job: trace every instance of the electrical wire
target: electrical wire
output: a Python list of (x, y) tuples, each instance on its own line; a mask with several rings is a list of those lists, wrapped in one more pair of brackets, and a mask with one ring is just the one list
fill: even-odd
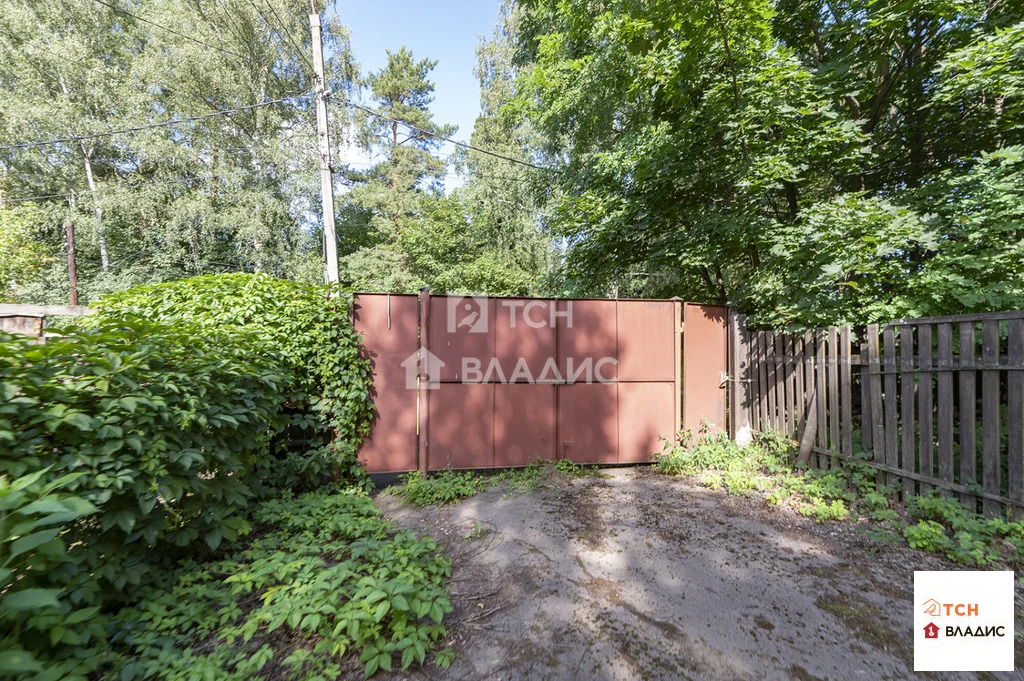
[(109, 8), (117, 13), (134, 18), (138, 21), (151, 25), (164, 31), (208, 48), (243, 59), (250, 62), (248, 58), (236, 52), (207, 43), (137, 15), (133, 13), (109, 3), (104, 0), (93, 0), (96, 2)]
[[(285, 23), (278, 14), (273, 6), (268, 0), (263, 1), (269, 8), (277, 20), (282, 31), (281, 35), (295, 48), (297, 54), (309, 67), (311, 73), (316, 73), (312, 63), (305, 55), (301, 48), (293, 41)], [(257, 12), (262, 16), (262, 12), (257, 9)]]
[(300, 94), (236, 108), (215, 111), (210, 113), (187, 117), (172, 119), (166, 121), (120, 129), (89, 134), (71, 136), (42, 141), (0, 145), (0, 150), (32, 148), (113, 136), (137, 132), (149, 129), (172, 126), (255, 109), (306, 97), (307, 93)]
[(396, 123), (405, 127), (411, 131), (420, 133), (452, 144), (459, 147), (481, 153), (513, 163), (537, 170), (552, 170), (528, 162), (513, 158), (491, 151), (475, 147), (467, 143), (461, 142), (421, 128), (374, 110), (346, 100), (337, 105), (345, 106), (359, 110), (376, 117)]

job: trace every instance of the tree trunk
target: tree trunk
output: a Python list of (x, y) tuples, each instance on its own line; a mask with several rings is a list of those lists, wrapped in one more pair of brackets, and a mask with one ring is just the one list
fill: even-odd
[(84, 144), (81, 147), (87, 181), (93, 204), (93, 208), (97, 223), (97, 236), (100, 253), (101, 265), (101, 270), (106, 271), (109, 267), (109, 258), (103, 223), (103, 213), (92, 167), (90, 156)]

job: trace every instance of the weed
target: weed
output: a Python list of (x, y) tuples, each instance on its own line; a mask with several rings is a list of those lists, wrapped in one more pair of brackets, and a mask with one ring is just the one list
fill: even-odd
[(507, 489), (520, 493), (524, 493), (537, 490), (549, 485), (553, 478), (552, 474), (556, 471), (567, 478), (577, 478), (595, 476), (599, 475), (599, 469), (595, 466), (585, 466), (563, 458), (556, 461), (547, 461), (539, 459), (524, 467), (506, 469), (492, 477), (495, 482), (504, 484)]
[(851, 515), (843, 500), (839, 499), (835, 499), (830, 502), (825, 501), (822, 499), (813, 499), (809, 504), (798, 506), (797, 511), (806, 516), (813, 518), (819, 522), (846, 520)]
[(457, 502), (474, 495), (486, 487), (486, 483), (480, 476), (468, 471), (459, 472), (448, 469), (444, 469), (424, 479), (419, 472), (411, 472), (399, 477), (405, 484), (390, 491), (414, 506), (442, 505)]
[(481, 538), (489, 531), (488, 527), (479, 521), (476, 521), (473, 529), (464, 536), (465, 541), (472, 541)]

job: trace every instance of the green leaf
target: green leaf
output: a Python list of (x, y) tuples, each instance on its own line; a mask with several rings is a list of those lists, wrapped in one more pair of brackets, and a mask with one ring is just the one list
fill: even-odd
[(11, 543), (10, 552), (10, 558), (13, 558), (24, 553), (32, 550), (39, 546), (56, 538), (60, 531), (60, 527), (36, 532), (19, 538)]
[(0, 668), (8, 672), (21, 673), (38, 672), (42, 670), (42, 666), (30, 652), (20, 649), (9, 649), (0, 651)]
[(59, 608), (57, 597), (61, 593), (60, 589), (31, 588), (6, 594), (0, 601), (0, 611), (6, 609), (14, 611), (20, 611), (49, 608)]

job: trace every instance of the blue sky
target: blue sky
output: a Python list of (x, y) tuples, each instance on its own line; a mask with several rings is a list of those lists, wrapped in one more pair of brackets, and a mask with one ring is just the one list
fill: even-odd
[[(328, 11), (328, 15), (336, 12), (343, 23), (350, 28), (352, 48), (363, 73), (375, 72), (386, 64), (386, 49), (396, 50), (404, 44), (418, 59), (427, 58), (439, 60), (431, 78), (435, 82), (434, 102), (430, 105), (436, 122), (459, 125), (455, 139), (468, 141), (479, 109), (479, 84), (473, 72), (476, 61), (475, 49), (480, 35), (490, 36), (497, 20), (501, 0), (338, 0)], [(441, 154), (449, 154), (451, 145), (446, 145)]]

